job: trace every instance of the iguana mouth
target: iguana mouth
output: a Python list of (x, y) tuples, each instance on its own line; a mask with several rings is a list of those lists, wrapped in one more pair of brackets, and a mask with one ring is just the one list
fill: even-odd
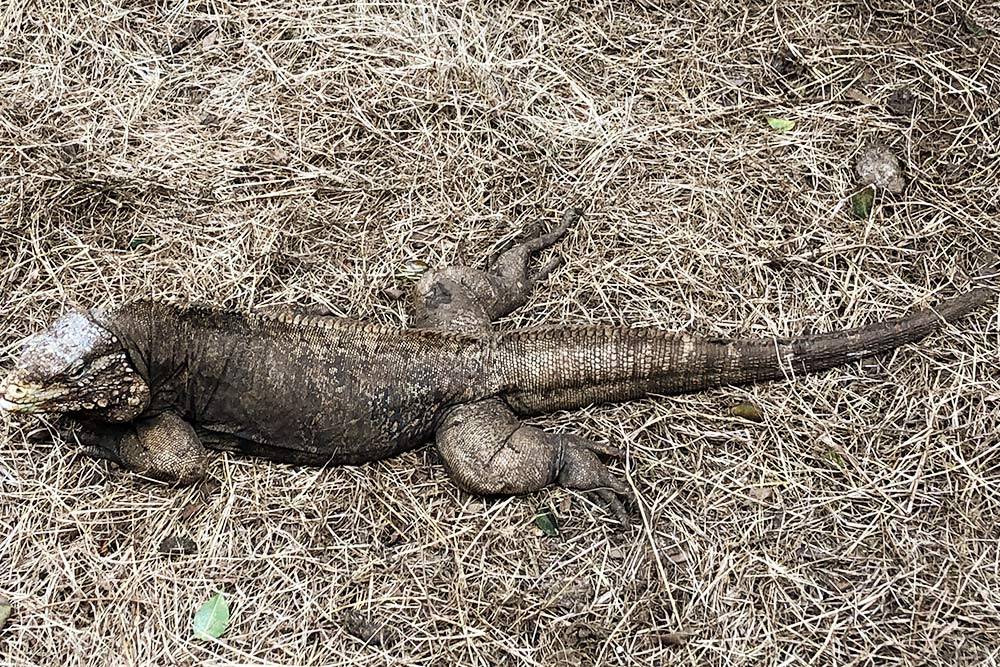
[(0, 411), (9, 412), (30, 412), (34, 411), (36, 403), (22, 403), (10, 401), (4, 398), (0, 398)]
[(0, 411), (11, 412), (37, 412), (39, 407), (44, 401), (37, 396), (33, 396), (31, 390), (16, 383), (9, 382), (0, 394)]
[(0, 411), (11, 412), (35, 412), (40, 404), (38, 401), (13, 401), (3, 397), (0, 397)]

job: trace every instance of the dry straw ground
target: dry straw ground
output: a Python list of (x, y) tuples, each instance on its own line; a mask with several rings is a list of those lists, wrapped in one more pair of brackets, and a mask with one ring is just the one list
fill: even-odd
[[(565, 204), (583, 202), (589, 214), (557, 250), (568, 261), (505, 327), (551, 322), (642, 323), (710, 335), (774, 335), (844, 327), (893, 316), (964, 288), (979, 256), (1000, 247), (998, 224), (1000, 55), (997, 5), (951, 2), (419, 3), (182, 0), (6, 0), (0, 8), (0, 352), (6, 368), (19, 340), (64, 308), (148, 295), (178, 296), (244, 309), (286, 303), (317, 304), (348, 316), (407, 324), (406, 261), (478, 263), (503, 242), (555, 219)], [(0, 430), (0, 594), (14, 601), (14, 614), (0, 634), (0, 664), (702, 665), (996, 665), (1000, 643), (1000, 385), (997, 305), (889, 357), (795, 381), (553, 415), (537, 423), (624, 445), (629, 455), (615, 466), (637, 489), (636, 525), (622, 532), (602, 507), (558, 488), (524, 498), (482, 500), (455, 490), (430, 447), (377, 465), (316, 471), (219, 456), (210, 469), (221, 488), (170, 489), (77, 456), (67, 443), (28, 443), (31, 424), (17, 419)], [(868, 221), (850, 215), (854, 157), (870, 141), (885, 142), (901, 158), (909, 182), (902, 196), (880, 196)], [(234, 621), (216, 645), (189, 639), (193, 609), (218, 589), (229, 595)], [(559, 538), (544, 537), (531, 523), (537, 508), (553, 508), (562, 523)], [(164, 536), (189, 537), (197, 553), (168, 559), (157, 551)], [(762, 425), (731, 417), (727, 407), (748, 398), (762, 407)], [(764, 114), (796, 121), (791, 132), (771, 131)], [(893, 97), (901, 88), (916, 96), (912, 111)]]

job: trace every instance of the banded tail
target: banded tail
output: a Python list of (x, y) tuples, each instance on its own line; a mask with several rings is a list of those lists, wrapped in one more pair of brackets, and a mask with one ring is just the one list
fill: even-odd
[(496, 353), (501, 394), (518, 413), (529, 414), (576, 408), (594, 403), (619, 402), (639, 398), (651, 393), (676, 394), (692, 392), (712, 387), (753, 383), (818, 372), (891, 350), (919, 340), (948, 323), (952, 323), (988, 302), (993, 290), (981, 287), (902, 317), (842, 331), (791, 338), (733, 339), (707, 339), (650, 328), (603, 327), (543, 328), (513, 332), (499, 336)]

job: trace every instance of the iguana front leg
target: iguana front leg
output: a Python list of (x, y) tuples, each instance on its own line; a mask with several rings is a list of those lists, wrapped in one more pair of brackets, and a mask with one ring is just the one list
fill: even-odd
[(96, 458), (108, 459), (129, 470), (159, 480), (181, 484), (189, 484), (199, 480), (205, 475), (208, 457), (207, 451), (192, 426), (175, 413), (167, 412), (125, 425), (103, 425), (95, 429), (85, 422), (77, 422), (62, 435), (66, 439), (74, 439), (84, 446), (84, 453)]
[[(521, 422), (507, 404), (498, 398), (453, 407), (444, 414), (436, 430), (436, 442), (449, 474), (459, 487), (470, 492), (484, 495), (532, 493), (554, 483), (573, 489), (593, 493), (604, 499), (623, 523), (627, 521), (627, 513), (619, 497), (632, 498), (629, 487), (613, 476), (596, 454), (619, 455), (618, 450), (574, 435), (549, 433)], [(534, 254), (556, 243), (581, 215), (579, 210), (569, 209), (557, 229), (507, 250), (485, 272), (463, 267), (449, 267), (428, 273), (416, 286), (416, 326), (463, 331), (489, 330), (493, 319), (508, 314), (525, 303), (534, 285), (545, 278), (558, 263), (555, 259), (533, 274), (529, 271), (529, 263)]]

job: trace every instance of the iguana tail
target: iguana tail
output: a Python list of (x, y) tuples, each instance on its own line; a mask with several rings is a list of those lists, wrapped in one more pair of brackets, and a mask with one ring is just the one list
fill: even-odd
[(754, 383), (821, 371), (912, 343), (984, 305), (991, 298), (992, 290), (981, 287), (944, 301), (934, 307), (894, 319), (843, 331), (784, 339), (709, 339), (665, 332), (654, 328), (592, 327), (528, 329), (501, 335), (497, 340), (496, 357), (500, 392), (513, 409), (527, 415), (600, 403), (626, 401), (653, 393), (680, 394), (718, 386)]

